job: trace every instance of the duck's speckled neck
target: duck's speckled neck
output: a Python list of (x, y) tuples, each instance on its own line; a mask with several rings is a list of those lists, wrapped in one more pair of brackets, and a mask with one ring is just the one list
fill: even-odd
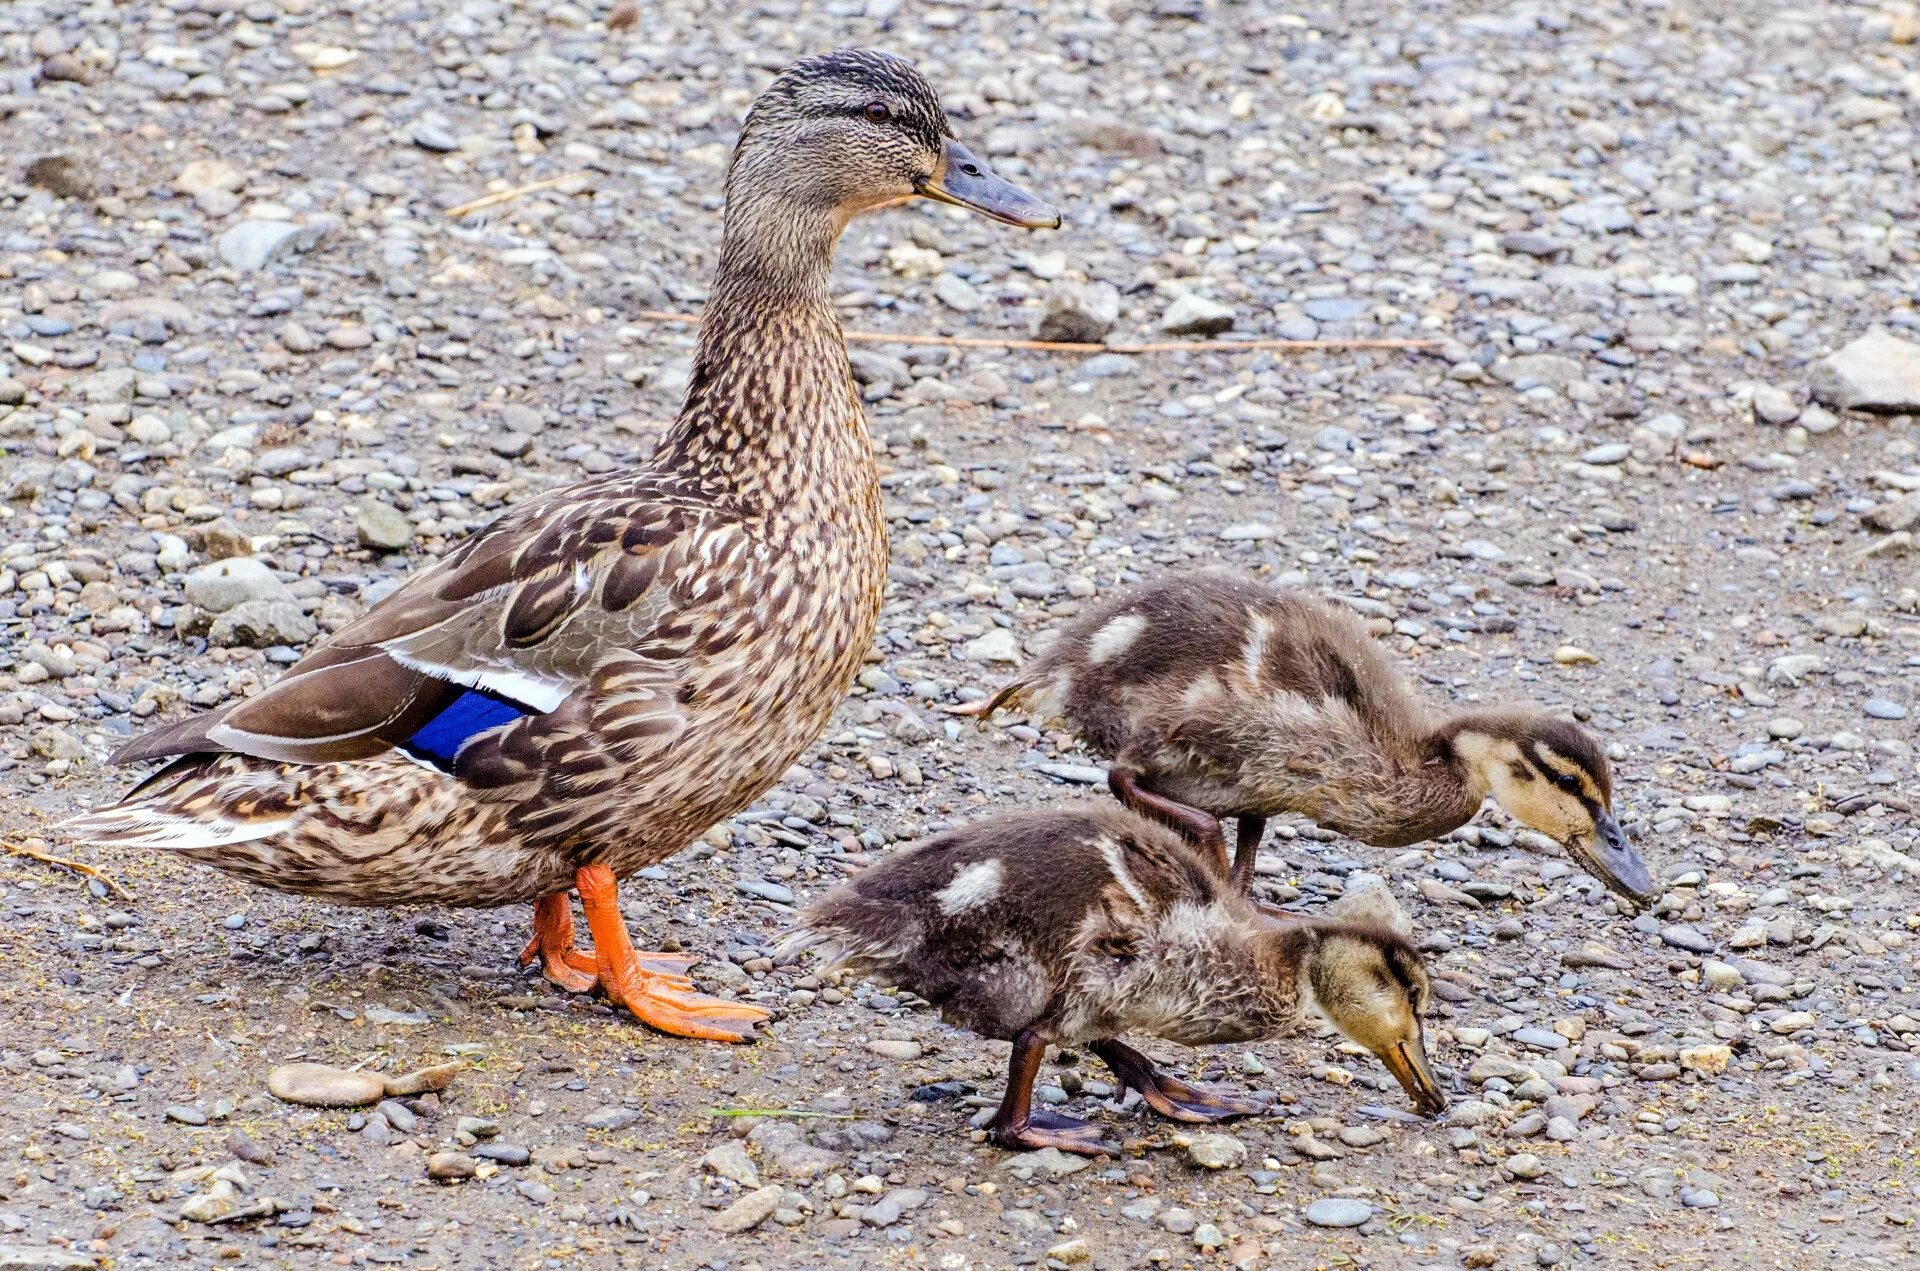
[(874, 469), (864, 416), (847, 358), (843, 332), (828, 295), (831, 258), (844, 223), (827, 211), (750, 196), (731, 198), (720, 262), (702, 324), (685, 402), (675, 426), (662, 441), (662, 452), (674, 467), (714, 481), (750, 505), (775, 513), (803, 495), (841, 499), (854, 492), (837, 487)]

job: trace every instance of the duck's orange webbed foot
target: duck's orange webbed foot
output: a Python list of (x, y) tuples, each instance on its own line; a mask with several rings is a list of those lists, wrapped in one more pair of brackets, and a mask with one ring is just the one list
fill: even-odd
[[(534, 935), (519, 955), (519, 964), (524, 966), (539, 961), (544, 977), (570, 992), (583, 993), (592, 990), (598, 983), (598, 962), (595, 952), (577, 947), (568, 893), (562, 891), (540, 898), (534, 906)], [(689, 990), (693, 982), (683, 972), (698, 960), (688, 955), (664, 953), (635, 954), (638, 962), (646, 969)]]
[(695, 960), (683, 955), (635, 951), (617, 906), (617, 883), (610, 869), (595, 864), (578, 870), (577, 883), (594, 940), (596, 980), (609, 999), (649, 1026), (675, 1036), (734, 1043), (753, 1040), (754, 1026), (768, 1018), (770, 1012), (758, 1007), (699, 994), (693, 990), (691, 979), (680, 972)]

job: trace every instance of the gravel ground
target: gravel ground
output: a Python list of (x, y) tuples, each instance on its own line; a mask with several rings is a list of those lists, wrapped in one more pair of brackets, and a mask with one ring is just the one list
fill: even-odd
[[(611, 34), (594, 3), (12, 0), (0, 20), (0, 833), (17, 843), (128, 782), (103, 756), (148, 721), (243, 695), (509, 502), (644, 456), (685, 384), (690, 331), (634, 315), (698, 309), (717, 243), (720, 180), (737, 118), (774, 70), (805, 52), (864, 42), (915, 57), (998, 168), (1066, 209), (1067, 229), (1031, 237), (925, 205), (856, 223), (836, 273), (849, 329), (930, 335), (1424, 337), (1427, 351), (1120, 355), (856, 345), (895, 530), (893, 582), (872, 664), (826, 737), (764, 802), (625, 889), (635, 932), (709, 956), (698, 976), (776, 1008), (767, 1041), (744, 1051), (664, 1040), (515, 969), (525, 912), (340, 911), (264, 893), (161, 856), (70, 849), (128, 885), (131, 898), (21, 858), (0, 858), (0, 1266), (666, 1267), (1299, 1265), (1408, 1267), (1913, 1265), (1920, 1028), (1915, 756), (1920, 305), (1920, 49), (1912, 5), (1388, 3), (1298, 10), (1206, 0), (653, 6)], [(1671, 891), (1640, 917), (1496, 818), (1397, 856), (1286, 827), (1261, 864), (1267, 892), (1312, 912), (1361, 868), (1383, 875), (1412, 915), (1441, 988), (1429, 1039), (1457, 1105), (1443, 1126), (1411, 1121), (1379, 1066), (1321, 1036), (1161, 1057), (1279, 1094), (1282, 1113), (1196, 1144), (1110, 1099), (1098, 1066), (1064, 1055), (1042, 1090), (1130, 1140), (1121, 1162), (1012, 1157), (971, 1140), (967, 1120), (998, 1092), (1005, 1049), (949, 1030), (921, 1008), (769, 952), (801, 902), (892, 845), (993, 807), (1101, 797), (1089, 757), (1034, 727), (961, 725), (936, 709), (996, 685), (1077, 605), (1146, 573), (1197, 561), (1233, 563), (1347, 599), (1439, 703), (1521, 699), (1570, 707), (1614, 744), (1626, 824)], [(448, 1089), (353, 1112), (292, 1107), (265, 1093), (269, 1068), (299, 1058), (396, 1073), (455, 1057), (469, 1063)], [(494, 189), (555, 182), (475, 216), (447, 212)]]

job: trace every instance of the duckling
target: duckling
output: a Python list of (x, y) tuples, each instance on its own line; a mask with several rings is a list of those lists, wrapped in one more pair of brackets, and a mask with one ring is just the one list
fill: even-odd
[[(954, 204), (1018, 227), (1058, 226), (1056, 211), (998, 176), (954, 138), (933, 89), (906, 60), (869, 50), (845, 50), (801, 60), (776, 78), (749, 110), (728, 171), (722, 245), (683, 408), (651, 457), (637, 466), (523, 501), (316, 647), (258, 696), (157, 728), (116, 754), (118, 762), (167, 761), (120, 801), (70, 822), (69, 833), (101, 843), (167, 849), (261, 885), (345, 904), (494, 906), (533, 901), (534, 937), (520, 956), (569, 991), (601, 990), (644, 1022), (673, 1035), (743, 1041), (766, 1011), (693, 993), (684, 955), (637, 952), (618, 909), (617, 880), (674, 854), (706, 828), (750, 805), (818, 736), (871, 647), (887, 573), (887, 534), (872, 446), (829, 286), (833, 251), (851, 217), (913, 197)], [(593, 938), (593, 951), (575, 948), (568, 890), (577, 887)]]
[(1404, 938), (1377, 924), (1269, 919), (1250, 903), (1205, 848), (1140, 815), (1111, 805), (1006, 815), (943, 833), (871, 866), (809, 908), (788, 948), (820, 947), (831, 964), (907, 990), (935, 1004), (950, 1023), (1013, 1045), (1006, 1094), (988, 1128), (993, 1141), (1008, 1148), (1052, 1148), (1084, 1154), (1115, 1151), (1097, 1126), (1032, 1108), (1032, 1086), (1048, 1044), (1085, 1046), (1157, 1113), (1180, 1122), (1207, 1122), (1264, 1111), (1262, 1101), (1173, 1079), (1119, 1037), (1131, 1030), (1189, 1045), (1241, 1042), (1274, 1036), (1316, 1006), (1341, 1032), (1379, 1057), (1424, 1115), (1443, 1111), (1446, 1099), (1426, 1060), (1421, 1022), (1431, 991), (1422, 961)]
[(1276, 589), (1232, 571), (1209, 569), (1166, 577), (1129, 590), (1075, 618), (1020, 678), (986, 701), (956, 708), (956, 713), (984, 715), (1003, 705), (1023, 704), (1043, 717), (1057, 717), (1090, 748), (1110, 758), (1109, 788), (1125, 805), (1185, 832), (1227, 858), (1219, 817), (1238, 818), (1232, 876), (1246, 890), (1268, 817), (1289, 812), (1375, 846), (1402, 847), (1450, 832), (1470, 819), (1489, 795), (1517, 819), (1559, 841), (1584, 868), (1634, 905), (1657, 895), (1649, 871), (1612, 814), (1612, 778), (1605, 752), (1583, 728), (1544, 710), (1514, 706), (1430, 716), (1353, 614), (1298, 590)]

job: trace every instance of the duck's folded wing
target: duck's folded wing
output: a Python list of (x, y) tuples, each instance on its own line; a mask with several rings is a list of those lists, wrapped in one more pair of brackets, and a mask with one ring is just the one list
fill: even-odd
[(399, 746), (430, 762), (447, 761), (470, 737), (522, 718), (556, 711), (613, 651), (659, 660), (658, 680), (671, 679), (671, 662), (686, 650), (674, 636), (674, 611), (687, 601), (689, 562), (725, 567), (745, 543), (736, 526), (686, 490), (645, 480), (590, 496), (548, 497), (518, 508), (428, 568), (314, 650), (265, 691), (240, 703), (152, 731), (113, 756), (123, 763), (183, 754), (228, 751), (281, 761), (319, 763), (367, 758)]

